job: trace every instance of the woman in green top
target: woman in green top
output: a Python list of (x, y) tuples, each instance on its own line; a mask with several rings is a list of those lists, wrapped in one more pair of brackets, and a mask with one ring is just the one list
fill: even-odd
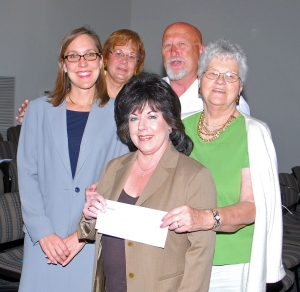
[(183, 120), (186, 131), (194, 143), (194, 148), (190, 156), (200, 162), (210, 170), (216, 184), (218, 207), (214, 210), (198, 210), (188, 206), (183, 206), (172, 210), (163, 218), (163, 227), (168, 225), (178, 233), (214, 229), (217, 233), (215, 251), (209, 291), (265, 291), (266, 282), (277, 282), (285, 275), (281, 262), (281, 242), (282, 238), (280, 194), (279, 189), (276, 156), (269, 130), (266, 124), (239, 112), (237, 106), (246, 76), (247, 70), (247, 64), (245, 55), (239, 46), (226, 40), (218, 40), (217, 42), (209, 44), (200, 58), (198, 70), (200, 93), (203, 97), (204, 110)]

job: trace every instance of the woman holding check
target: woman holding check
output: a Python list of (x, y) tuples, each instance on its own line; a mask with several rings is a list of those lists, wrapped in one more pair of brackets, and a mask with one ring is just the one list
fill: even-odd
[(101, 196), (96, 193), (90, 194), (84, 207), (83, 216), (78, 229), (79, 237), (88, 240), (96, 240), (96, 253), (94, 274), (97, 274), (94, 285), (94, 291), (101, 291), (105, 288), (107, 292), (138, 291), (143, 287), (143, 291), (207, 291), (210, 277), (215, 238), (214, 231), (203, 231), (181, 234), (176, 233), (182, 229), (178, 221), (176, 231), (169, 231), (164, 249), (119, 238), (98, 234), (95, 229), (95, 221), (98, 210), (105, 212), (106, 199), (165, 211), (169, 211), (177, 206), (186, 205), (191, 205), (199, 209), (213, 209), (216, 205), (216, 192), (214, 183), (210, 172), (199, 163), (187, 156), (192, 151), (192, 142), (186, 134), (180, 116), (180, 103), (178, 97), (167, 83), (157, 76), (145, 73), (131, 79), (122, 89), (116, 98), (115, 109), (118, 137), (131, 148), (135, 147), (136, 151), (113, 160), (107, 164), (101, 176), (97, 189)]

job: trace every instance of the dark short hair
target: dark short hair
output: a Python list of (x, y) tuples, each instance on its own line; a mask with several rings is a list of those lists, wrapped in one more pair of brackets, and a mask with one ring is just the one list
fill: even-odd
[(115, 118), (117, 126), (117, 133), (120, 139), (129, 146), (130, 151), (137, 150), (131, 139), (129, 131), (129, 115), (137, 110), (143, 110), (144, 106), (147, 105), (154, 111), (161, 111), (164, 119), (168, 125), (172, 128), (170, 139), (175, 148), (180, 152), (189, 155), (191, 152), (193, 147), (193, 143), (189, 137), (185, 133), (185, 129), (181, 119), (181, 107), (179, 99), (177, 95), (173, 90), (170, 85), (163, 80), (157, 74), (143, 73), (131, 78), (127, 84), (125, 84), (117, 96), (115, 103)]

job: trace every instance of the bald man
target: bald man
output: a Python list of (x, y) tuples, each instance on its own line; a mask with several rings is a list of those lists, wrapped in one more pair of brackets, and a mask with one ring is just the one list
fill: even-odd
[[(200, 31), (195, 27), (190, 24), (182, 22), (176, 22), (167, 27), (163, 34), (162, 45), (162, 55), (165, 69), (168, 76), (163, 78), (167, 82), (168, 82), (180, 98), (181, 106), (181, 117), (183, 119), (195, 113), (203, 110), (203, 102), (201, 97), (198, 93), (198, 81), (197, 76), (198, 62), (201, 55), (204, 50), (204, 46), (202, 43), (202, 36)], [(241, 95), (238, 109), (244, 113), (250, 115), (250, 108), (242, 96)]]

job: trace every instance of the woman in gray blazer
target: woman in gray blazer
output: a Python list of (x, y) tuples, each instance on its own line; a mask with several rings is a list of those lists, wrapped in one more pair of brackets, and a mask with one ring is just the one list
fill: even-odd
[(214, 208), (216, 204), (216, 189), (210, 171), (201, 164), (187, 156), (192, 151), (192, 143), (189, 137), (185, 134), (180, 115), (181, 108), (178, 97), (168, 84), (158, 76), (145, 73), (133, 78), (125, 85), (116, 98), (115, 114), (119, 136), (131, 149), (135, 148), (135, 152), (124, 155), (109, 162), (102, 173), (98, 186), (98, 190), (101, 195), (95, 193), (88, 197), (78, 231), (80, 238), (94, 240), (96, 234), (95, 275), (94, 291), (121, 292), (148, 292), (183, 291), (190, 292), (207, 291), (210, 277), (215, 239), (214, 231), (196, 232), (177, 234), (181, 227), (178, 222), (177, 230), (168, 232), (165, 247), (161, 248), (149, 245), (95, 233), (94, 220), (97, 216), (97, 212), (104, 209), (106, 199), (165, 211), (169, 211), (176, 206), (191, 205), (197, 209)]
[(23, 122), (18, 149), (18, 161), (19, 183), (25, 235), (23, 268), (19, 291), (88, 291), (92, 281), (92, 263), (94, 256), (94, 245), (85, 245), (77, 239), (76, 228), (85, 201), (84, 188), (97, 179), (107, 161), (120, 155), (128, 152), (128, 148), (116, 137), (116, 126), (113, 116), (114, 100), (109, 98), (106, 88), (103, 66), (102, 48), (99, 38), (93, 31), (86, 27), (82, 27), (72, 31), (66, 35), (62, 42), (59, 57), (59, 68), (55, 87), (49, 97), (42, 97), (30, 102)]

